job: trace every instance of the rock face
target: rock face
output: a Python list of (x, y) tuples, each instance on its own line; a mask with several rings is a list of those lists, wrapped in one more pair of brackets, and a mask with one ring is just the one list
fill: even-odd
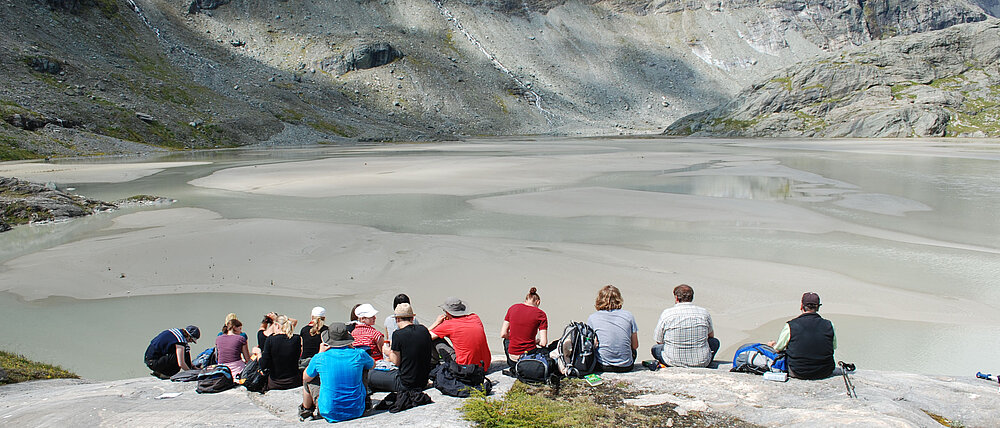
[(321, 68), (325, 71), (342, 75), (351, 71), (369, 69), (385, 65), (403, 57), (402, 53), (388, 43), (382, 42), (374, 42), (372, 43), (360, 43), (346, 50), (345, 53), (335, 58), (331, 58), (321, 63)]
[(15, 178), (8, 178), (0, 177), (0, 212), (3, 216), (0, 220), (0, 232), (10, 229), (10, 226), (38, 221), (63, 219), (83, 216), (116, 208), (114, 204), (73, 195), (54, 189), (54, 185), (48, 186), (22, 181)]
[(943, 30), (882, 41), (825, 58), (793, 66), (745, 90), (725, 105), (681, 118), (668, 127), (664, 134), (675, 135), (760, 137), (767, 136), (865, 137), (994, 136), (1000, 136), (1000, 46), (1000, 21), (991, 20), (981, 23), (959, 25)]

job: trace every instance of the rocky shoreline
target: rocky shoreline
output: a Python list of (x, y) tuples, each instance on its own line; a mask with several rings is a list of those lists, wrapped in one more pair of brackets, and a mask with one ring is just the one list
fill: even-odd
[(169, 199), (148, 195), (138, 195), (114, 202), (107, 202), (69, 193), (58, 189), (54, 183), (39, 184), (14, 178), (0, 177), (0, 232), (10, 231), (14, 226), (33, 223), (63, 220), (114, 210), (124, 206), (139, 204), (161, 204), (173, 202)]
[(112, 210), (117, 208), (117, 204), (92, 199), (58, 190), (54, 183), (44, 185), (12, 178), (0, 177), (0, 228), (0, 232), (9, 231), (13, 226), (44, 221), (52, 221), (85, 216), (99, 212)]

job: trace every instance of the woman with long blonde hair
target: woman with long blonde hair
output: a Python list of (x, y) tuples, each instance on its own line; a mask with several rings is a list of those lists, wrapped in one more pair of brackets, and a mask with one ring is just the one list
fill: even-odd
[(326, 308), (316, 306), (312, 309), (310, 317), (310, 322), (301, 329), (300, 334), (302, 341), (302, 353), (299, 360), (304, 360), (310, 358), (319, 352), (320, 344), (329, 340), (328, 328), (325, 324), (325, 320)]
[(295, 388), (301, 386), (302, 376), (298, 363), (302, 350), (302, 339), (293, 331), (298, 321), (280, 314), (275, 320), (274, 324), (276, 332), (267, 338), (263, 348), (260, 362), (262, 368), (269, 371), (268, 382), (268, 389), (277, 390)]

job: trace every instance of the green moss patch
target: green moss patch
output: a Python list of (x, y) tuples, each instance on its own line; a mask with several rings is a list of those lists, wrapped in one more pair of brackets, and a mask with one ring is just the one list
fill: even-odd
[(60, 367), (32, 361), (21, 355), (0, 351), (0, 366), (6, 373), (0, 381), (0, 384), (9, 384), (33, 380), (64, 378), (79, 378), (79, 376)]
[(668, 403), (653, 406), (641, 407), (625, 404), (623, 399), (638, 397), (642, 392), (625, 382), (607, 382), (592, 388), (581, 380), (569, 379), (564, 381), (557, 387), (537, 386), (516, 382), (503, 398), (492, 398), (481, 395), (468, 399), (461, 409), (466, 419), (481, 427), (606, 427), (610, 428), (660, 426), (687, 427), (753, 427), (753, 425), (738, 419), (697, 412), (691, 412), (682, 416), (675, 411), (676, 405)]

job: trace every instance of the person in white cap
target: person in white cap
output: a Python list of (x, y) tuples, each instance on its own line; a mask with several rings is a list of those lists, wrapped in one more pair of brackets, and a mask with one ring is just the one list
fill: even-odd
[(300, 330), (300, 335), (303, 345), (300, 360), (306, 360), (319, 352), (320, 343), (329, 341), (328, 327), (324, 325), (325, 321), (326, 309), (318, 306), (312, 309), (310, 322)]
[(382, 349), (384, 341), (384, 335), (374, 327), (376, 319), (377, 310), (370, 304), (366, 303), (358, 306), (354, 312), (358, 319), (358, 323), (350, 333), (355, 339), (353, 346), (357, 348), (365, 348), (371, 357), (376, 361), (383, 359)]

